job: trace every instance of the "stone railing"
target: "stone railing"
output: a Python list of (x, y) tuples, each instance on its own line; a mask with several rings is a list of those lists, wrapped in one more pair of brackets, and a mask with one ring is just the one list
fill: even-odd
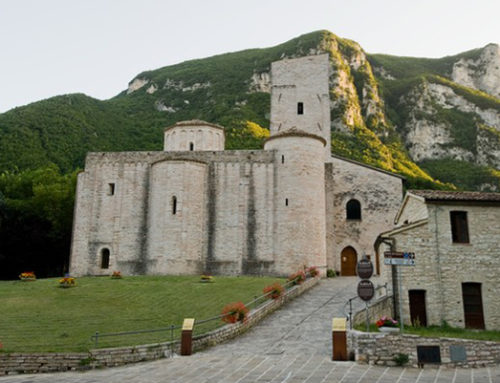
[[(87, 353), (0, 353), (0, 376), (9, 374), (51, 372), (74, 370), (81, 370), (99, 367), (112, 367), (132, 363), (159, 359), (171, 356), (175, 353), (180, 354), (179, 341), (117, 348), (97, 349), (92, 349)], [(193, 350), (199, 350), (231, 339), (244, 332), (281, 306), (314, 286), (319, 282), (320, 278), (310, 278), (300, 285), (287, 290), (283, 297), (276, 300), (270, 300), (250, 312), (246, 321), (242, 323), (230, 324), (194, 338), (193, 343)]]
[[(415, 335), (403, 334), (366, 333), (357, 331), (350, 331), (348, 335), (348, 347), (350, 351), (355, 353), (355, 360), (360, 363), (367, 363), (375, 365), (379, 365), (392, 366), (397, 365), (393, 358), (399, 354), (405, 354), (409, 357), (408, 365), (418, 368), (417, 346), (439, 346), (439, 351), (441, 362), (440, 364), (452, 367), (480, 367), (500, 364), (500, 342), (483, 341), (453, 338), (428, 338)], [(459, 357), (453, 356), (453, 348), (458, 351)]]

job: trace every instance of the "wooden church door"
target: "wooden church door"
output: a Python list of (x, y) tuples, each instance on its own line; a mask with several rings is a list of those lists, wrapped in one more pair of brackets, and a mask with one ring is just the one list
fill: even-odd
[(356, 274), (357, 254), (355, 249), (349, 246), (342, 250), (341, 255), (341, 276), (355, 276)]

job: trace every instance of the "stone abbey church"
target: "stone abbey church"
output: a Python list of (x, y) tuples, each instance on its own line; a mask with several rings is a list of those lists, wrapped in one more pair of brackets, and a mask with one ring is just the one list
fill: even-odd
[(327, 269), (337, 270), (343, 275), (354, 275), (356, 262), (363, 255), (371, 255), (379, 271), (380, 262), (374, 255), (374, 243), (379, 233), (390, 230), (402, 199), (402, 177), (330, 154), (330, 109), (329, 84), (331, 70), (327, 54), (273, 62), (271, 69), (271, 116), (270, 135), (262, 150), (224, 150), (224, 127), (197, 120), (179, 122), (164, 131), (164, 151), (154, 152), (88, 153), (84, 170), (78, 179), (70, 270), (73, 275), (102, 275), (118, 269), (125, 274), (193, 274), (206, 273), (231, 275), (250, 274), (287, 275), (306, 266), (316, 265), (324, 274)]

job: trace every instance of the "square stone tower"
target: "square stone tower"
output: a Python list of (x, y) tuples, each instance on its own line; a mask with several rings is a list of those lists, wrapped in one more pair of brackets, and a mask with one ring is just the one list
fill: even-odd
[(310, 56), (273, 62), (271, 68), (272, 87), (271, 98), (271, 122), (270, 126), (271, 136), (291, 131), (297, 130), (322, 137), (326, 141), (325, 152), (325, 160), (330, 159), (331, 138), (330, 125), (329, 72), (329, 54)]

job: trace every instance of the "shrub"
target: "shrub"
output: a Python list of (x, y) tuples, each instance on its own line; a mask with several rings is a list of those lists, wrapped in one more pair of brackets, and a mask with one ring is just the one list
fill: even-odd
[(270, 285), (264, 288), (263, 291), (264, 294), (269, 294), (268, 297), (272, 299), (276, 299), (282, 296), (284, 292), (284, 288), (280, 283), (276, 282), (276, 283)]
[(305, 281), (306, 280), (306, 276), (304, 271), (299, 271), (293, 274), (292, 274), (288, 277), (288, 281), (293, 282), (293, 285), (299, 285)]
[(315, 277), (319, 275), (319, 271), (317, 267), (316, 266), (312, 266), (306, 269), (306, 273), (308, 273), (311, 277)]
[(336, 272), (332, 269), (327, 269), (327, 273), (326, 274), (327, 278), (331, 278), (336, 277)]
[(222, 320), (227, 323), (232, 323), (241, 322), (245, 321), (249, 310), (242, 302), (234, 302), (236, 303), (231, 303), (225, 306), (222, 311), (222, 316), (223, 314)]
[(399, 366), (403, 366), (407, 364), (409, 360), (409, 358), (408, 354), (400, 353), (397, 354), (397, 355), (393, 357), (393, 361)]
[(121, 279), (122, 277), (121, 272), (119, 271), (114, 271), (111, 276), (112, 279)]
[(213, 276), (209, 275), (201, 275), (200, 278), (200, 282), (205, 283), (210, 283), (215, 282), (215, 280)]

